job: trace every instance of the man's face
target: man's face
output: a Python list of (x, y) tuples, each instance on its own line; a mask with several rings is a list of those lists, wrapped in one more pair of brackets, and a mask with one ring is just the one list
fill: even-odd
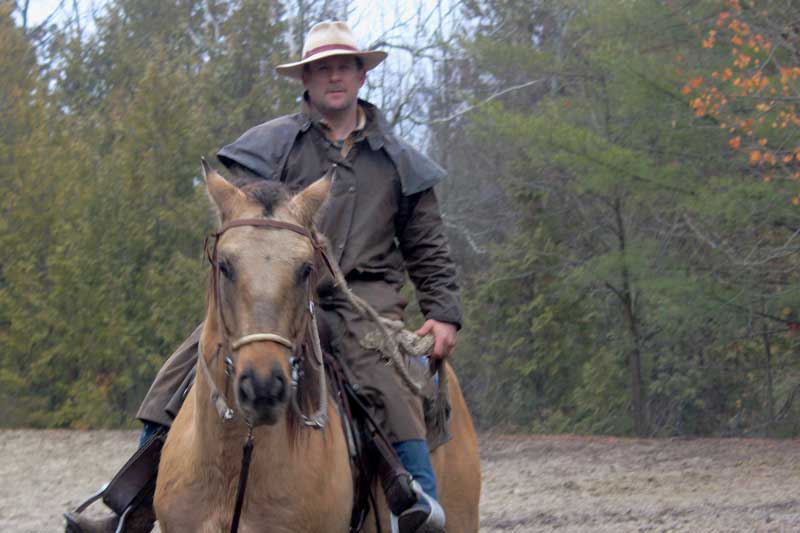
[(363, 68), (358, 68), (356, 57), (343, 55), (328, 57), (312, 62), (303, 73), (303, 82), (311, 103), (322, 115), (339, 113), (356, 105), (358, 92), (365, 82), (365, 72)]

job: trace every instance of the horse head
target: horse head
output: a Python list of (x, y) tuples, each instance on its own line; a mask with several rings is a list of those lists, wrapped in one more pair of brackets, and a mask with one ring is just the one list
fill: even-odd
[[(229, 355), (224, 362), (216, 361), (217, 377), (224, 370), (229, 376), (236, 405), (243, 418), (253, 425), (274, 424), (283, 416), (290, 398), (291, 356), (306, 333), (310, 303), (315, 291), (316, 270), (319, 266), (318, 247), (314, 231), (314, 221), (329, 193), (331, 180), (324, 176), (297, 194), (291, 195), (282, 184), (265, 180), (239, 188), (222, 177), (204, 162), (204, 170), (209, 195), (218, 212), (221, 224), (211, 253), (212, 271), (207, 298), (207, 325), (203, 334), (202, 346), (218, 346)], [(209, 350), (200, 356), (210, 358), (214, 350)]]

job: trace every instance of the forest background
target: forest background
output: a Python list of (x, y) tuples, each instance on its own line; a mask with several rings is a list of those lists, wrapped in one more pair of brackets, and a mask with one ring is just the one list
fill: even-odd
[[(383, 108), (397, 130), (446, 167), (450, 174), (438, 190), (453, 254), (460, 269), (467, 318), (453, 362), (479, 427), (530, 432), (568, 432), (625, 435), (747, 435), (792, 436), (800, 435), (800, 236), (800, 3), (788, 0), (455, 0), (385, 5), (404, 14), (361, 45), (389, 50), (391, 60), (371, 74), (363, 95)], [(342, 17), (368, 29), (347, 0), (109, 0), (89, 13), (64, 0), (57, 16), (31, 23), (29, 0), (0, 1), (0, 425), (7, 427), (127, 427), (158, 368), (202, 317), (205, 274), (201, 242), (212, 224), (198, 163), (254, 124), (297, 109), (300, 87), (274, 75), (273, 66), (297, 57), (307, 28), (321, 20)]]

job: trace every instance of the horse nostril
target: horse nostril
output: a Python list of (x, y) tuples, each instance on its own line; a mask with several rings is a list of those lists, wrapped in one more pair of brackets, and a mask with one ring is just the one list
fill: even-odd
[(273, 396), (277, 401), (281, 402), (285, 400), (287, 391), (286, 380), (283, 374), (273, 376), (274, 384), (274, 392)]
[(249, 373), (245, 373), (240, 377), (239, 384), (239, 393), (240, 399), (244, 402), (254, 402), (256, 398), (256, 393), (253, 384), (253, 379)]
[(287, 379), (283, 371), (279, 365), (275, 365), (269, 375), (260, 375), (251, 367), (246, 368), (240, 375), (237, 387), (238, 400), (241, 404), (259, 412), (265, 409), (275, 408), (285, 403), (288, 398), (289, 390)]

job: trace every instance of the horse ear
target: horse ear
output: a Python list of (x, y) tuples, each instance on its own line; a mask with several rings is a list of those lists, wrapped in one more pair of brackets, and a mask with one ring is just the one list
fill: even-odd
[(229, 182), (214, 170), (208, 163), (205, 158), (201, 158), (203, 174), (207, 185), (208, 194), (216, 208), (222, 223), (230, 220), (236, 207), (242, 201), (246, 199), (246, 195), (238, 188)]
[(290, 202), (290, 208), (295, 215), (300, 219), (303, 225), (308, 226), (312, 225), (321, 218), (322, 212), (321, 208), (328, 197), (332, 183), (332, 176), (328, 173), (295, 195)]

